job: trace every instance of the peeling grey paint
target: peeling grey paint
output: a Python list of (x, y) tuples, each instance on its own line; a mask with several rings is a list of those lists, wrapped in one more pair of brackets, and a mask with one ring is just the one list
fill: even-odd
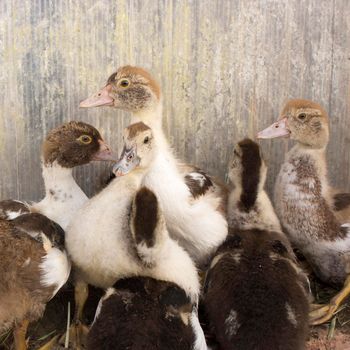
[[(245, 136), (254, 136), (256, 132), (275, 120), (282, 105), (289, 97), (302, 97), (314, 99), (322, 103), (331, 115), (331, 140), (329, 152), (331, 182), (338, 186), (350, 190), (350, 133), (350, 86), (349, 82), (350, 66), (350, 2), (346, 0), (264, 0), (194, 0), (190, 1), (150, 0), (103, 0), (67, 1), (10, 0), (0, 2), (0, 85), (1, 89), (0, 134), (0, 198), (21, 198), (36, 201), (43, 193), (39, 159), (40, 145), (46, 132), (59, 123), (73, 119), (83, 120), (96, 126), (114, 148), (120, 147), (122, 130), (129, 120), (128, 114), (110, 109), (78, 110), (79, 101), (101, 86), (116, 67), (125, 64), (135, 64), (150, 69), (161, 82), (165, 102), (164, 127), (179, 157), (198, 165), (216, 175), (225, 176), (227, 162), (234, 143)], [(283, 158), (283, 152), (290, 146), (284, 141), (277, 140), (261, 142), (270, 167), (267, 186), (270, 190)], [(105, 164), (84, 167), (76, 172), (79, 181), (90, 196), (97, 189), (101, 173), (108, 171)]]

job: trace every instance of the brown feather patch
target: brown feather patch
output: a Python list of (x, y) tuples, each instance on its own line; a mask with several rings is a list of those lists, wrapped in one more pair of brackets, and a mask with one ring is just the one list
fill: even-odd
[(192, 172), (186, 175), (185, 178), (185, 182), (191, 193), (194, 198), (196, 198), (200, 196), (205, 194), (209, 189), (209, 188), (213, 186), (213, 182), (211, 180), (208, 175), (203, 172), (198, 170), (199, 171)]
[(134, 138), (136, 136), (140, 133), (150, 129), (147, 125), (142, 122), (140, 122), (132, 124), (127, 127), (128, 137), (130, 139)]
[(334, 195), (334, 206), (336, 211), (339, 211), (344, 209), (348, 207), (350, 207), (350, 193), (338, 193)]
[(244, 139), (238, 144), (242, 151), (242, 156), (241, 160), (242, 164), (242, 192), (240, 200), (240, 204), (243, 210), (248, 211), (254, 206), (257, 197), (259, 181), (260, 181), (260, 170), (262, 163), (260, 152), (258, 144), (249, 139)]
[(135, 197), (134, 204), (134, 216), (133, 221), (135, 236), (136, 243), (138, 244), (144, 241), (148, 247), (154, 246), (155, 242), (155, 230), (157, 225), (158, 215), (158, 202), (156, 197), (154, 193), (147, 188), (143, 186), (137, 193)]

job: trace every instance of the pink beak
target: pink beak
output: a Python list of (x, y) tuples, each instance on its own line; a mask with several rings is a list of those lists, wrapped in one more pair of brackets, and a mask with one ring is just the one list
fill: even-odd
[(84, 108), (94, 107), (103, 106), (113, 106), (114, 104), (114, 99), (108, 94), (112, 91), (112, 86), (108, 83), (106, 86), (96, 93), (95, 94), (80, 102), (79, 107)]
[(109, 145), (104, 142), (103, 140), (100, 140), (98, 141), (100, 145), (99, 149), (95, 154), (93, 157), (93, 160), (104, 161), (115, 161), (119, 158), (115, 155), (114, 155)]
[(257, 134), (257, 138), (260, 139), (268, 139), (280, 137), (289, 137), (290, 133), (287, 126), (287, 117), (285, 117), (274, 123), (265, 129), (261, 131)]

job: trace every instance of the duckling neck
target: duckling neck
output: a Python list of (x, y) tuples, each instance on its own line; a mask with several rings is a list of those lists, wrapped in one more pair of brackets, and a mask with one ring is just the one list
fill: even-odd
[(161, 101), (160, 101), (156, 104), (146, 109), (136, 112), (133, 113), (131, 121), (132, 124), (140, 121), (144, 123), (148, 126), (153, 130), (160, 130), (162, 133), (162, 116), (163, 110)]
[(279, 231), (281, 231), (281, 227), (270, 200), (263, 187), (264, 183), (262, 182), (258, 184), (256, 197), (253, 203), (247, 209), (245, 206), (244, 200), (242, 195), (243, 191), (242, 187), (238, 186), (232, 191), (229, 197), (228, 210), (228, 221), (230, 226), (239, 229), (250, 229), (255, 228)]
[(65, 168), (61, 166), (56, 162), (45, 164), (43, 161), (42, 168), (42, 175), (44, 180), (45, 190), (45, 196), (43, 200), (33, 206), (34, 209), (45, 215), (62, 226), (64, 230), (75, 212), (86, 202), (88, 198), (76, 182), (73, 176), (71, 168)]

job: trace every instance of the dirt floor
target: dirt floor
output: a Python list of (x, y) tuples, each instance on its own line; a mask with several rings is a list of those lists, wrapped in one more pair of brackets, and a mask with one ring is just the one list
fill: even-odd
[[(67, 318), (68, 302), (70, 302), (71, 314), (73, 318), (74, 306), (74, 299), (73, 286), (69, 282), (56, 296), (53, 300), (48, 303), (44, 316), (41, 320), (31, 325), (28, 334), (28, 338), (29, 350), (35, 350), (57, 334), (63, 334), (65, 330), (67, 322)], [(310, 335), (306, 349), (309, 350), (350, 350), (350, 299), (348, 302), (343, 304), (341, 310), (332, 321), (324, 325), (310, 328)], [(324, 303), (332, 297), (337, 291), (326, 285), (322, 284), (314, 278), (311, 278), (311, 284), (313, 292), (316, 298), (315, 302)], [(100, 298), (103, 294), (103, 291), (94, 288), (90, 288), (89, 298), (84, 311), (85, 323), (89, 324), (92, 322), (97, 304)], [(12, 339), (12, 333), (8, 332), (0, 336), (0, 350), (13, 350)], [(56, 350), (64, 348), (60, 345)]]
[[(311, 327), (309, 340), (307, 344), (307, 350), (350, 350), (350, 300), (348, 299), (342, 306), (340, 310), (330, 323), (315, 327)], [(315, 302), (320, 303), (326, 303), (330, 298), (336, 294), (336, 290), (328, 286), (321, 283), (314, 277), (311, 281), (312, 290), (315, 297)]]

